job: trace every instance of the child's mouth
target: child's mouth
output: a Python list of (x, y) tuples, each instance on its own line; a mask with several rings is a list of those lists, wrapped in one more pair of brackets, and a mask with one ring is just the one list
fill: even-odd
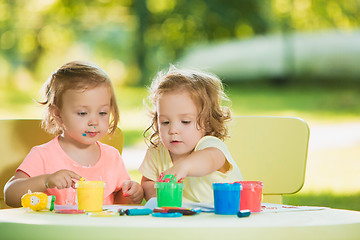
[(99, 133), (97, 132), (87, 132), (85, 133), (87, 136), (94, 137)]

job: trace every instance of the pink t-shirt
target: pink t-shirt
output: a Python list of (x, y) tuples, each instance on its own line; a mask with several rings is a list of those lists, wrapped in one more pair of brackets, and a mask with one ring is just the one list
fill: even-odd
[[(67, 169), (73, 171), (88, 180), (105, 182), (104, 199), (104, 205), (108, 205), (113, 204), (114, 200), (113, 192), (117, 192), (122, 188), (123, 182), (131, 179), (126, 169), (118, 150), (108, 145), (98, 142), (97, 143), (100, 148), (100, 158), (96, 164), (90, 167), (81, 166), (81, 165), (71, 159), (63, 150), (60, 145), (57, 137), (45, 144), (33, 147), (17, 170), (20, 170), (32, 177), (44, 174), (51, 174), (62, 169)], [(52, 188), (45, 191), (46, 194), (56, 196), (55, 204), (62, 205), (73, 205), (77, 204), (76, 193), (76, 189), (71, 188), (63, 189)]]

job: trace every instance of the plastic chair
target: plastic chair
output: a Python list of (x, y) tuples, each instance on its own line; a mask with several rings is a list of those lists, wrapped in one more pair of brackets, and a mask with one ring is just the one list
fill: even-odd
[[(33, 146), (39, 145), (48, 142), (56, 136), (46, 133), (41, 127), (41, 120), (37, 119), (8, 119), (6, 120), (0, 120), (0, 132), (2, 136), (0, 141), (0, 154), (2, 155), (0, 163), (0, 208), (9, 208), (4, 202), (4, 197), (3, 188), (7, 181), (14, 175), (15, 171), (29, 152)], [(114, 135), (111, 136), (107, 135), (100, 141), (118, 149), (120, 153), (122, 153), (124, 140), (124, 136), (120, 128), (117, 128)]]
[(264, 185), (263, 192), (263, 202), (276, 203), (282, 203), (282, 195), (296, 193), (301, 189), (304, 183), (308, 148), (309, 134), (309, 128), (306, 122), (302, 119), (289, 117), (249, 116), (235, 116), (229, 124), (229, 130), (231, 137), (225, 141), (243, 176), (245, 181), (262, 181)]

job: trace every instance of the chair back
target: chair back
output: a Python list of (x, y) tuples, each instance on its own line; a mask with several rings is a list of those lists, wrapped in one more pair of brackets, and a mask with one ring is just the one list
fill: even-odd
[(263, 202), (282, 203), (282, 194), (292, 194), (298, 192), (304, 184), (309, 136), (309, 128), (306, 122), (302, 119), (290, 117), (250, 116), (235, 116), (229, 124), (230, 138), (225, 141), (246, 182), (247, 181), (262, 181), (264, 185), (263, 192)]
[[(2, 135), (0, 142), (0, 152), (1, 156), (0, 167), (0, 208), (5, 208), (9, 207), (4, 202), (4, 195), (3, 190), (6, 183), (15, 173), (15, 171), (22, 162), (31, 149), (32, 147), (46, 143), (55, 137), (55, 136), (48, 133), (41, 127), (41, 120), (37, 119), (6, 119), (0, 120), (0, 131)], [(120, 153), (122, 152), (124, 140), (124, 136), (120, 128), (117, 128), (115, 134), (111, 136), (107, 135), (99, 141), (112, 146), (118, 149)]]

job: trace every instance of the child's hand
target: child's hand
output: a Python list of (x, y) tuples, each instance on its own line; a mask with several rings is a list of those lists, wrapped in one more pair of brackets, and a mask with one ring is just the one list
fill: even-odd
[(129, 181), (125, 181), (122, 188), (123, 195), (124, 197), (128, 197), (136, 204), (140, 204), (142, 201), (144, 196), (143, 189), (140, 184), (134, 181), (128, 180)]
[(57, 187), (58, 189), (71, 188), (69, 187), (75, 188), (75, 182), (72, 180), (75, 179), (80, 180), (81, 176), (74, 172), (69, 170), (67, 170), (63, 169), (65, 170), (60, 170), (52, 174), (49, 174), (46, 180), (46, 182), (45, 184), (47, 188), (53, 188)]
[(172, 167), (164, 171), (164, 175), (172, 175), (176, 176), (177, 181), (181, 180), (188, 176), (188, 170), (186, 163), (178, 163), (180, 164), (176, 164)]

